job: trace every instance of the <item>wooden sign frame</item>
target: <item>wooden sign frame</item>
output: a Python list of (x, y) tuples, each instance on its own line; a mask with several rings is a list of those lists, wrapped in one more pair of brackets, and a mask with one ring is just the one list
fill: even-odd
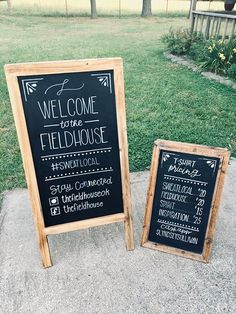
[[(13, 113), (22, 156), (24, 169), (27, 183), (31, 199), (33, 214), (42, 261), (44, 267), (48, 267), (52, 266), (49, 247), (47, 237), (49, 235), (78, 230), (118, 222), (124, 222), (125, 236), (125, 241), (127, 250), (134, 250), (133, 228), (131, 208), (130, 189), (129, 175), (128, 152), (126, 125), (125, 98), (124, 92), (123, 69), (123, 62), (121, 58), (109, 58), (107, 59), (94, 59), (70, 61), (61, 61), (33, 63), (11, 64), (5, 65), (5, 71)], [(95, 71), (101, 71), (103, 70), (113, 70), (114, 76), (114, 80), (116, 107), (117, 123), (120, 159), (122, 192), (124, 212), (116, 214), (67, 223), (48, 227), (45, 227), (35, 170), (23, 106), (17, 77), (20, 76), (69, 73)]]
[[(213, 237), (215, 230), (220, 201), (223, 187), (226, 170), (229, 162), (229, 158), (230, 154), (228, 150), (222, 148), (191, 144), (161, 140), (155, 140), (154, 145), (150, 174), (149, 185), (147, 193), (146, 209), (145, 213), (141, 243), (141, 246), (184, 257), (203, 262), (208, 262), (212, 246)], [(201, 155), (220, 158), (220, 164), (216, 179), (209, 217), (206, 232), (202, 254), (198, 254), (188, 251), (154, 242), (148, 241), (152, 212), (155, 194), (155, 189), (158, 176), (158, 167), (160, 160), (160, 150), (166, 150), (175, 152), (195, 154), (196, 155)]]

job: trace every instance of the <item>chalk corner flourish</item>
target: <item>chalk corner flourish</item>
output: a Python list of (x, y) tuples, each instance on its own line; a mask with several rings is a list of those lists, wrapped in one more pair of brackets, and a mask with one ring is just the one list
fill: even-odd
[(109, 89), (110, 94), (112, 94), (112, 89), (111, 78), (111, 74), (109, 73), (99, 73), (97, 74), (91, 74), (91, 76), (96, 77), (101, 86), (105, 87)]
[(39, 82), (40, 81), (44, 79), (42, 78), (33, 78), (31, 79), (22, 79), (22, 84), (24, 96), (25, 101), (27, 102), (30, 95), (34, 93), (37, 89)]

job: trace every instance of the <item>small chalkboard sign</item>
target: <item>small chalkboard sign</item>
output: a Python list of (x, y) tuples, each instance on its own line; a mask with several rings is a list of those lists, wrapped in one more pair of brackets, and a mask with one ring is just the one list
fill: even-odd
[(159, 140), (154, 143), (154, 147), (147, 199), (146, 211), (144, 221), (143, 232), (141, 245), (147, 247), (201, 261), (208, 262), (211, 249), (224, 178), (229, 159), (229, 154), (228, 150), (221, 148)]
[(43, 263), (45, 267), (51, 266), (51, 262), (47, 239), (47, 235), (76, 230), (121, 221), (125, 222), (125, 236), (127, 249), (131, 251), (134, 247), (131, 212), (126, 125), (122, 59), (104, 59), (5, 65), (5, 70), (22, 156), (27, 182), (31, 197), (33, 210)]

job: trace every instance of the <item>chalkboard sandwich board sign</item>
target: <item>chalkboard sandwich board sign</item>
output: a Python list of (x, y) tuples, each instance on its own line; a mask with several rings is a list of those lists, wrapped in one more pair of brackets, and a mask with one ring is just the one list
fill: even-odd
[(229, 153), (227, 149), (160, 140), (156, 140), (154, 145), (146, 208), (141, 245), (145, 247), (155, 249), (204, 262), (208, 262), (212, 244), (216, 221), (225, 174), (229, 159)]
[(51, 259), (47, 239), (47, 235), (77, 230), (95, 226), (124, 221), (126, 246), (129, 251), (134, 248), (130, 193), (128, 159), (123, 72), (123, 63), (120, 57), (110, 59), (99, 59), (19, 64), (6, 65), (5, 70), (11, 102), (28, 186), (32, 202), (33, 212), (44, 268), (51, 266)]

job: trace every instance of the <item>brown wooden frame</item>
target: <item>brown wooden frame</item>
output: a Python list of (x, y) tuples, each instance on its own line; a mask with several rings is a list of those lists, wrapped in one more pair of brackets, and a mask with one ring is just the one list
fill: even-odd
[[(150, 174), (149, 185), (147, 193), (146, 209), (145, 213), (141, 243), (143, 247), (154, 249), (164, 252), (173, 254), (200, 261), (208, 263), (211, 250), (214, 232), (215, 232), (216, 223), (218, 212), (224, 181), (226, 171), (229, 160), (230, 153), (227, 149), (185, 143), (161, 140), (154, 141), (154, 146)], [(202, 254), (193, 253), (161, 244), (152, 242), (148, 240), (152, 210), (154, 198), (156, 182), (158, 173), (158, 169), (160, 150), (164, 150), (187, 153), (212, 157), (218, 157), (221, 161), (219, 169), (217, 174), (210, 212)]]
[[(52, 266), (49, 248), (47, 238), (48, 235), (77, 230), (117, 222), (124, 222), (125, 232), (125, 241), (127, 250), (134, 250), (133, 228), (131, 208), (130, 189), (129, 175), (128, 152), (126, 125), (125, 98), (124, 92), (123, 69), (123, 62), (121, 58), (110, 58), (108, 59), (94, 59), (70, 61), (61, 61), (33, 63), (11, 64), (5, 65), (5, 71), (14, 118), (22, 156), (26, 179), (31, 199), (33, 213), (42, 261), (44, 267), (48, 267)], [(99, 71), (102, 70), (114, 70), (114, 78), (116, 105), (117, 122), (120, 156), (122, 191), (123, 196), (124, 212), (85, 220), (47, 227), (45, 227), (36, 177), (27, 128), (25, 118), (21, 96), (17, 79), (18, 76), (23, 76), (41, 74), (67, 73), (93, 71)]]

